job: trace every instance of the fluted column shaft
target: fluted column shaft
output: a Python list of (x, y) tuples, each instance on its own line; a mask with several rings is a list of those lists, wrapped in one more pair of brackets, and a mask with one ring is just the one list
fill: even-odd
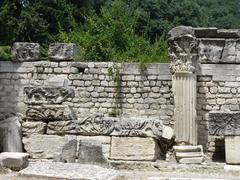
[(196, 112), (196, 76), (194, 73), (188, 72), (175, 72), (172, 77), (173, 83), (173, 89), (175, 104), (174, 116), (175, 124), (174, 129), (176, 137), (176, 140), (177, 144), (182, 144), (197, 145), (197, 133)]

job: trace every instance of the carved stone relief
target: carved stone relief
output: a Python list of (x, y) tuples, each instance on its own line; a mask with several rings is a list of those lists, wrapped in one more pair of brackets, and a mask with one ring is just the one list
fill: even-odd
[(17, 42), (15, 44), (14, 42), (11, 52), (14, 58), (14, 60), (19, 61), (35, 61), (39, 59), (40, 49), (40, 45), (37, 43), (18, 42)]
[(209, 115), (209, 134), (212, 135), (216, 136), (231, 135), (240, 135), (240, 112), (210, 112)]
[(26, 97), (25, 103), (34, 105), (35, 104), (59, 104), (66, 100), (68, 98), (73, 98), (75, 95), (74, 90), (72, 89), (61, 87), (54, 88), (52, 87), (25, 87), (24, 90)]
[(54, 44), (50, 44), (49, 49), (49, 56), (50, 60), (58, 61), (65, 60), (73, 60), (73, 59), (76, 54), (77, 49), (75, 44), (71, 43), (52, 43)]
[(180, 72), (190, 72), (194, 73), (196, 69), (197, 53), (197, 46), (198, 44), (196, 38), (189, 34), (183, 36), (172, 38), (171, 38), (168, 40), (169, 44), (169, 48), (170, 66), (170, 70), (173, 72), (171, 73)]
[[(169, 139), (169, 140), (173, 138), (173, 131), (170, 127), (164, 126), (162, 121), (158, 119), (140, 118), (125, 118), (103, 117), (103, 114), (97, 113), (99, 114), (91, 115), (82, 120), (71, 121), (67, 124), (68, 128), (65, 127), (67, 123), (63, 122), (50, 122), (48, 126), (47, 132), (50, 134), (61, 134), (66, 133), (86, 135), (108, 135), (116, 136), (149, 137), (153, 137), (157, 139), (164, 138)], [(167, 130), (169, 132), (163, 132)]]
[(64, 121), (77, 119), (76, 118), (75, 115), (69, 107), (62, 105), (44, 105), (40, 106), (37, 106), (29, 107), (26, 112), (26, 119), (36, 121), (47, 121), (45, 122), (52, 121), (60, 121), (64, 120)]

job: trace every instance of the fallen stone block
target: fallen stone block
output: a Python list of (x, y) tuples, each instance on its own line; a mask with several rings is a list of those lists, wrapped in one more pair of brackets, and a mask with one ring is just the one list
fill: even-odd
[(27, 167), (29, 162), (28, 161), (29, 154), (25, 153), (8, 152), (4, 152), (0, 154), (0, 165), (3, 167), (9, 168), (13, 170), (19, 170), (23, 169)]
[(59, 61), (74, 60), (74, 56), (75, 57), (77, 52), (77, 48), (76, 44), (70, 43), (51, 43), (49, 47), (49, 51), (48, 56), (49, 54), (49, 59), (53, 61)]
[(0, 140), (1, 151), (6, 152), (22, 152), (22, 130), (20, 122), (20, 118), (16, 116), (12, 116), (14, 117), (10, 117), (2, 121), (0, 121)]
[(47, 135), (31, 135), (33, 136), (25, 137), (23, 139), (24, 149), (25, 149), (27, 153), (29, 153), (30, 157), (34, 159), (54, 159), (55, 161), (68, 162), (75, 162), (76, 157), (77, 145), (77, 140), (76, 136), (70, 136), (72, 135), (67, 136)]
[(240, 157), (239, 153), (240, 147), (240, 136), (225, 136), (225, 147), (226, 163), (229, 164), (240, 164)]
[(156, 140), (152, 138), (129, 137), (112, 137), (111, 141), (110, 158), (110, 159), (115, 160), (129, 160), (148, 161), (152, 161), (156, 160), (159, 156), (160, 154), (160, 150), (158, 144)]
[(21, 61), (19, 62), (28, 61), (34, 61), (39, 60), (40, 49), (40, 45), (37, 43), (19, 42), (15, 42), (13, 45), (11, 52), (13, 56), (15, 61)]

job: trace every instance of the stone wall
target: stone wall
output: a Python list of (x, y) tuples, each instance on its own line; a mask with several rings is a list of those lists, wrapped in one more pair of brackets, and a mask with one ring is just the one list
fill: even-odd
[[(165, 125), (172, 125), (173, 105), (173, 100), (171, 90), (171, 76), (169, 71), (168, 64), (153, 64), (148, 66), (145, 73), (140, 73), (139, 64), (124, 64), (121, 66), (120, 81), (120, 91), (117, 95), (117, 86), (113, 79), (113, 75), (109, 74), (109, 70), (113, 65), (113, 63), (102, 63), (62, 62), (50, 62), (46, 61), (17, 63), (0, 61), (0, 90), (1, 95), (0, 102), (0, 112), (7, 112), (22, 113), (25, 119), (26, 112), (30, 107), (46, 104), (60, 104), (68, 106), (73, 110), (75, 115), (79, 118), (83, 118), (97, 112), (103, 113), (105, 117), (111, 115), (116, 108), (123, 114), (131, 116), (140, 116), (157, 117), (164, 121)], [(52, 90), (46, 88), (56, 88), (60, 87), (73, 90), (72, 94), (68, 94), (61, 103), (61, 96), (60, 92), (55, 92), (60, 101), (50, 103), (41, 101), (53, 101), (43, 93), (48, 93)], [(31, 91), (39, 91), (39, 100), (32, 96), (35, 92)], [(120, 98), (116, 104), (116, 96)], [(41, 94), (41, 91), (46, 91)], [(40, 88), (45, 88), (44, 90)]]
[[(197, 129), (198, 135), (197, 142), (204, 146), (205, 151), (215, 158), (224, 158), (224, 132), (236, 122), (240, 108), (239, 104), (240, 100), (240, 35), (239, 30), (221, 30), (213, 28), (176, 27), (169, 34), (173, 40), (170, 49), (171, 64), (150, 64), (145, 68), (140, 68), (140, 64), (120, 64), (109, 62), (83, 62), (63, 61), (68, 56), (56, 54), (59, 48), (51, 47), (50, 60), (56, 61), (35, 61), (40, 59), (36, 54), (31, 62), (20, 62), (26, 58), (24, 53), (15, 56), (21, 60), (14, 62), (0, 61), (0, 109), (1, 119), (6, 119), (16, 113), (22, 118), (21, 122), (23, 130), (25, 150), (31, 153), (33, 158), (59, 158), (63, 161), (72, 162), (72, 158), (78, 156), (81, 162), (97, 161), (101, 162), (107, 159), (114, 159), (127, 160), (123, 158), (130, 156), (130, 160), (153, 160), (157, 158), (159, 153), (158, 141), (161, 137), (170, 138), (168, 126), (174, 128), (174, 101), (172, 85), (172, 72), (177, 71), (188, 71), (197, 75)], [(111, 152), (111, 148), (116, 151), (118, 144), (125, 144), (130, 154), (125, 154), (121, 151)], [(59, 142), (60, 150), (49, 151), (48, 144), (44, 142), (51, 142), (55, 149), (54, 143)], [(35, 152), (39, 148), (37, 144), (40, 140), (43, 144), (42, 148), (49, 153), (39, 154)], [(93, 152), (99, 152), (95, 160), (83, 158), (91, 157)], [(71, 54), (75, 53), (73, 43), (63, 50), (66, 51), (70, 46)], [(141, 150), (139, 155), (129, 150), (133, 147)], [(143, 149), (144, 143), (150, 146), (149, 150)], [(88, 153), (87, 157), (78, 155), (82, 153)], [(66, 157), (65, 154), (75, 154), (71, 157)], [(72, 149), (66, 148), (65, 144), (69, 144)], [(118, 114), (122, 118), (114, 118)], [(60, 57), (61, 61), (55, 60)], [(58, 156), (54, 155), (58, 151)], [(92, 147), (95, 151), (91, 151)]]

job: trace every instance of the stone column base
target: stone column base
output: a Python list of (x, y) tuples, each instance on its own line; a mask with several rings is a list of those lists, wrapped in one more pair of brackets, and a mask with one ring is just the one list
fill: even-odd
[(180, 163), (185, 164), (201, 164), (204, 160), (203, 147), (200, 145), (196, 146), (186, 145), (179, 145), (172, 148), (174, 148), (176, 160)]

